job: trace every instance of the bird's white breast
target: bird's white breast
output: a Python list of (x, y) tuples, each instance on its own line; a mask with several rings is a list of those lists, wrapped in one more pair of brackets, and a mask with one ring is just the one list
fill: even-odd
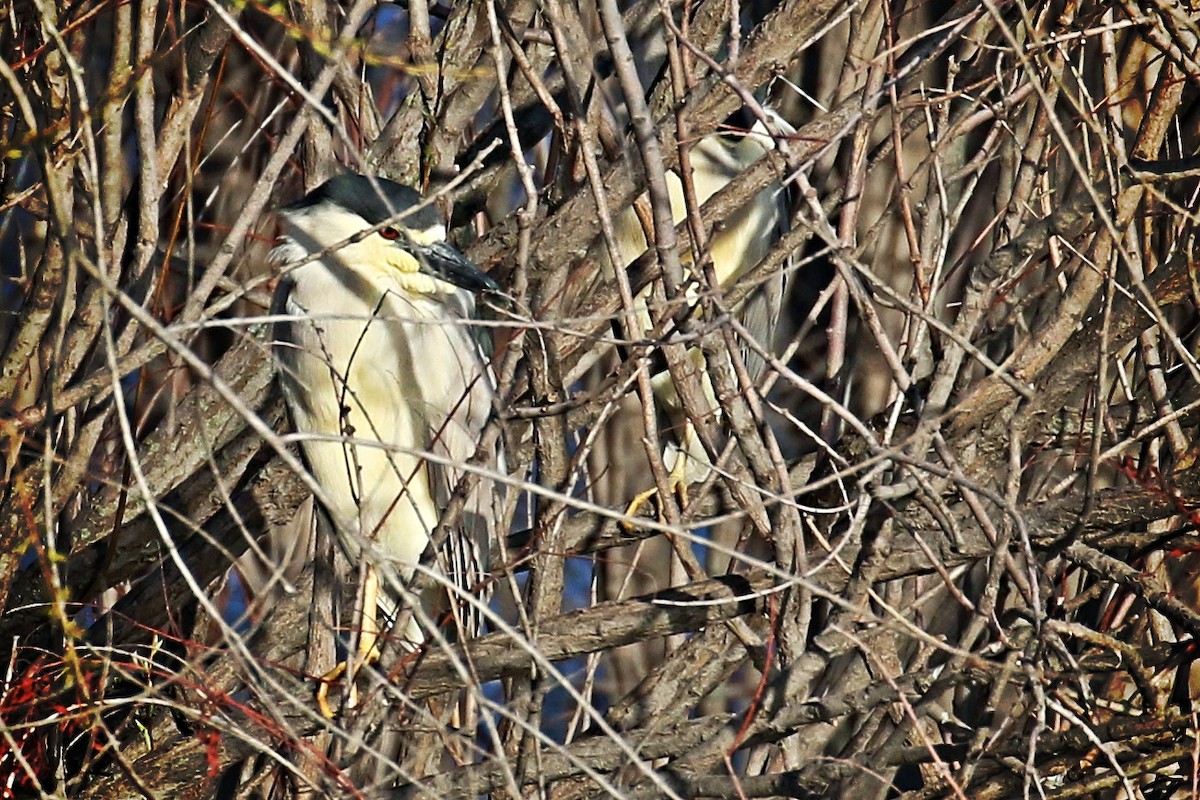
[[(772, 183), (729, 216), (721, 227), (714, 231), (708, 244), (715, 274), (723, 290), (731, 287), (770, 252), (776, 233), (786, 221), (786, 199), (779, 183)], [(703, 140), (690, 152), (698, 204), (703, 204), (767, 152), (769, 140), (752, 132), (731, 146), (717, 136)], [(628, 209), (615, 220), (614, 226), (617, 242), (628, 267), (647, 249), (647, 243), (641, 222), (633, 209)], [(682, 182), (675, 170), (665, 173), (673, 219), (676, 224), (684, 220), (688, 212)], [(673, 381), (664, 375), (654, 382), (655, 395), (676, 416), (682, 412), (681, 402), (675, 392)], [(646, 287), (635, 300), (635, 310), (641, 330), (634, 333), (645, 334), (654, 329), (648, 306), (651, 287)], [(705, 379), (703, 386), (711, 409), (716, 410), (718, 406), (712, 384)], [(705, 369), (704, 357), (696, 350), (691, 350), (693, 366), (702, 373)], [(685, 271), (691, 273), (692, 253), (690, 248), (680, 254)], [(689, 282), (685, 295), (693, 303), (699, 300), (696, 284)]]
[(473, 300), (465, 291), (433, 298), (410, 294), (384, 272), (352, 280), (318, 260), (295, 269), (285, 311), (297, 317), (292, 326), (295, 351), (282, 359), (281, 379), (298, 433), (313, 436), (302, 444), (315, 479), (321, 485), (349, 552), (357, 553), (363, 535), (376, 541), (384, 552), (410, 568), (418, 560), (441, 511), (431, 488), (430, 467), (421, 456), (432, 451), (458, 462), (471, 457), (490, 410), (491, 391), (482, 357), (467, 322), (473, 312)]

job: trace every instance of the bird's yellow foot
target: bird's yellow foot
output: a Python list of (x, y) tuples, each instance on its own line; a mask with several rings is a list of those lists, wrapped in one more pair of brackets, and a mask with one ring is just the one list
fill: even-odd
[(345, 707), (351, 710), (358, 702), (357, 677), (362, 668), (378, 661), (381, 655), (377, 644), (379, 640), (379, 628), (376, 617), (378, 606), (379, 578), (375, 570), (369, 567), (361, 591), (361, 604), (362, 614), (355, 654), (349, 656), (320, 678), (320, 684), (317, 690), (316, 701), (320, 712), (326, 719), (332, 719), (336, 714), (329, 702), (329, 692), (333, 683), (344, 676), (349, 675)]
[[(679, 453), (667, 478), (668, 487), (675, 495), (681, 508), (685, 507), (688, 503), (688, 482), (686, 457)], [(643, 492), (636, 495), (627, 507), (624, 515), (627, 519), (621, 523), (628, 530), (633, 530), (636, 526), (636, 522), (632, 519), (638, 515), (642, 507), (651, 499), (659, 496), (658, 488), (654, 488)], [(663, 523), (665, 517), (661, 501), (658, 505), (658, 520)]]
[[(334, 668), (319, 678), (319, 684), (316, 694), (316, 703), (321, 714), (328, 719), (332, 719), (336, 714), (335, 710), (331, 704), (329, 698), (331, 687), (344, 676), (349, 673), (352, 662), (348, 657), (347, 660), (339, 662)], [(371, 651), (360, 657), (356, 656), (353, 662), (353, 674), (349, 680), (345, 705), (347, 709), (355, 708), (358, 703), (357, 677), (363, 667), (376, 663), (380, 657), (379, 648), (375, 647), (373, 640)]]
[[(320, 682), (316, 694), (316, 703), (321, 714), (327, 719), (332, 719), (336, 714), (329, 702), (329, 694), (332, 683), (338, 680), (347, 670), (348, 662), (344, 661), (338, 663), (334, 668), (319, 678)], [(352, 705), (357, 699), (355, 685), (351, 683), (351, 695), (348, 699), (348, 705)]]

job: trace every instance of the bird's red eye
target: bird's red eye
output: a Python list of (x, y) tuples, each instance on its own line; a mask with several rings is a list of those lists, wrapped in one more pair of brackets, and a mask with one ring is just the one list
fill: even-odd
[(400, 238), (400, 234), (399, 230), (393, 227), (383, 227), (379, 232), (382, 237), (388, 240), (396, 240)]

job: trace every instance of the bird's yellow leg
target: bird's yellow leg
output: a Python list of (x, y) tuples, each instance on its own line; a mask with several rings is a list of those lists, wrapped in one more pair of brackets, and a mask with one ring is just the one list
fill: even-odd
[(331, 720), (335, 713), (328, 700), (330, 685), (344, 675), (348, 675), (348, 690), (346, 708), (354, 708), (359, 698), (356, 683), (357, 674), (361, 667), (372, 663), (378, 659), (379, 653), (376, 647), (379, 637), (379, 629), (377, 620), (379, 585), (378, 572), (372, 567), (367, 567), (360, 595), (361, 618), (355, 654), (340, 662), (329, 672), (321, 677), (316, 699), (321, 714)]
[[(692, 423), (687, 422), (681, 449), (676, 452), (676, 457), (667, 477), (668, 489), (675, 494), (681, 507), (685, 507), (688, 502), (688, 459), (695, 433)], [(652, 488), (635, 496), (625, 510), (625, 517), (634, 517), (649, 500), (658, 496), (658, 488)], [(629, 530), (635, 526), (631, 519), (621, 523)], [(663, 521), (662, 505), (660, 501), (659, 506), (659, 522)]]
[(694, 444), (698, 444), (694, 427), (689, 420), (685, 425), (685, 433), (681, 444), (681, 448), (677, 451), (675, 460), (668, 476), (668, 486), (675, 494), (681, 508), (685, 508), (689, 502), (688, 489), (689, 477), (688, 473), (689, 461)]
[(689, 501), (688, 488), (688, 469), (686, 452), (680, 452), (668, 477), (668, 485), (675, 494), (681, 509), (686, 507)]

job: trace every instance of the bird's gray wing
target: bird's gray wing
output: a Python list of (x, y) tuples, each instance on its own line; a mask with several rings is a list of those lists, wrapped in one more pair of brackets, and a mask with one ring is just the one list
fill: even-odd
[[(750, 335), (761, 348), (769, 353), (776, 353), (776, 335), (787, 290), (787, 279), (794, 261), (790, 255), (778, 270), (758, 285), (744, 301), (741, 320)], [(776, 202), (776, 221), (773, 238), (776, 242), (790, 230), (791, 200), (787, 190), (781, 187)], [(751, 379), (756, 382), (761, 378), (766, 366), (766, 360), (747, 342), (742, 342), (740, 351)]]
[(281, 372), (294, 367), (297, 350), (294, 346), (295, 338), (295, 321), (287, 318), (295, 313), (289, 307), (289, 302), (294, 285), (294, 281), (289, 274), (280, 278), (272, 299), (270, 314), (274, 319), (271, 324), (270, 339), (273, 355)]
[[(475, 456), (482, 431), (490, 416), (496, 388), (495, 378), (487, 364), (482, 348), (477, 348), (478, 358), (463, 361), (474, 366), (463, 368), (453, 364), (436, 366), (460, 370), (463, 395), (450, 418), (430, 432), (430, 452), (436, 457), (428, 462), (427, 474), (434, 501), (442, 513), (448, 508), (465, 470), (439, 462), (443, 459), (451, 464), (464, 464)], [(491, 544), (497, 534), (498, 520), (502, 513), (501, 484), (488, 475), (478, 477), (466, 500), (461, 518), (450, 531), (438, 553), (440, 563), (455, 586), (486, 601), (489, 589), (486, 579)], [(466, 636), (473, 636), (483, 628), (483, 616), (461, 600), (451, 605), (464, 611), (458, 617)], [(489, 455), (480, 466), (491, 473), (503, 472), (503, 454), (498, 450)], [(475, 344), (475, 334), (464, 325), (464, 338)]]

